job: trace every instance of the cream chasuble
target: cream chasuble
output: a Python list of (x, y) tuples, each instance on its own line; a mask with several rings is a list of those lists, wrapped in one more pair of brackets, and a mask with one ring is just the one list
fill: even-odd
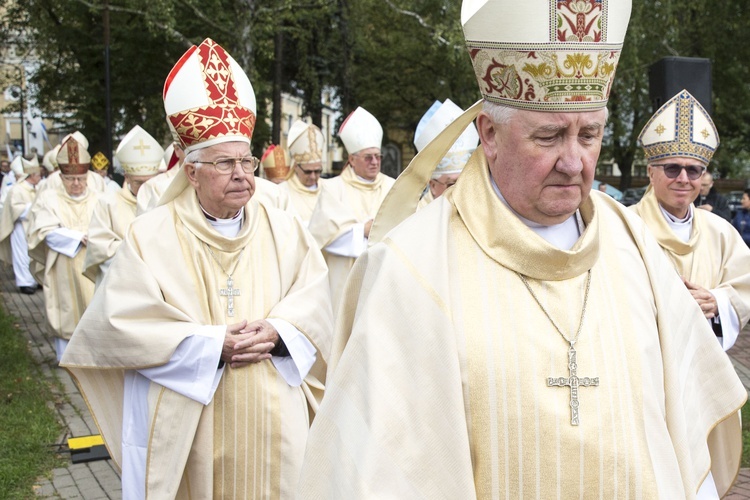
[(279, 189), (287, 193), (296, 212), (304, 223), (308, 225), (320, 193), (321, 187), (325, 180), (319, 178), (317, 186), (313, 189), (309, 189), (303, 185), (295, 173), (288, 180), (278, 185)]
[(171, 169), (150, 179), (142, 185), (138, 191), (137, 198), (137, 209), (136, 213), (139, 215), (149, 211), (156, 207), (162, 195), (167, 189), (172, 180), (181, 170), (181, 166), (176, 166)]
[[(698, 308), (639, 219), (607, 197), (591, 196), (580, 209), (586, 230), (570, 251), (560, 250), (543, 240), (511, 213), (493, 192), (483, 151), (477, 149), (454, 188), (397, 227), (359, 258), (348, 281), (334, 339), (326, 396), (312, 427), (299, 492), (301, 498), (692, 498), (711, 468), (720, 493), (726, 492), (738, 473), (741, 441), (737, 412), (748, 396)], [(568, 346), (523, 284), (518, 273), (525, 275), (538, 300), (568, 338), (574, 337), (580, 322), (588, 269), (591, 273), (590, 295), (577, 347), (577, 366), (569, 367)], [(548, 378), (568, 377), (574, 369), (579, 377), (599, 377), (599, 386), (578, 387), (580, 426), (571, 425), (571, 388), (548, 386)], [(711, 433), (711, 458), (705, 439)]]
[[(270, 360), (238, 369), (225, 367), (212, 401), (206, 406), (151, 381), (147, 412), (152, 423), (147, 452), (146, 495), (150, 498), (290, 498), (297, 482), (310, 420), (322, 393), (332, 326), (325, 265), (316, 245), (299, 221), (280, 211), (260, 205), (253, 199), (245, 208), (245, 222), (236, 238), (220, 236), (208, 223), (200, 210), (194, 190), (189, 188), (172, 201), (136, 218), (66, 351), (63, 363), (78, 381), (116, 464), (121, 465), (123, 375), (124, 371), (166, 364), (181, 341), (206, 325), (226, 325), (246, 319), (280, 318), (297, 327), (317, 349), (317, 360), (301, 387), (289, 387)], [(229, 318), (227, 288), (234, 288), (234, 316)], [(232, 287), (228, 287), (228, 275), (234, 267)]]
[(93, 295), (94, 284), (82, 275), (86, 247), (81, 247), (73, 257), (62, 254), (49, 247), (46, 238), (56, 230), (70, 230), (86, 234), (93, 210), (101, 193), (88, 188), (85, 194), (78, 198), (71, 198), (61, 186), (60, 189), (48, 189), (38, 194), (31, 210), (28, 235), (29, 254), (32, 260), (41, 265), (34, 267), (35, 277), (43, 286), (47, 319), (52, 334), (63, 339), (69, 339)]
[(396, 180), (381, 173), (370, 183), (358, 179), (351, 167), (346, 167), (338, 177), (327, 180), (321, 189), (317, 204), (310, 219), (309, 229), (321, 249), (328, 265), (331, 296), (335, 316), (346, 280), (356, 258), (337, 255), (326, 251), (325, 247), (350, 230), (357, 224), (362, 224), (374, 218), (383, 200)]
[(640, 202), (631, 207), (644, 221), (655, 237), (679, 275), (691, 282), (710, 290), (716, 289), (724, 291), (728, 296), (731, 305), (740, 320), (740, 331), (750, 319), (750, 251), (735, 228), (722, 218), (706, 211), (694, 209), (691, 236), (687, 243), (678, 238), (669, 226), (662, 213), (652, 188), (649, 188)]
[(114, 256), (123, 239), (127, 229), (136, 216), (136, 199), (125, 182), (124, 186), (119, 188), (117, 192), (104, 194), (99, 200), (94, 209), (89, 226), (88, 233), (89, 240), (87, 245), (83, 271), (84, 276), (96, 283), (98, 275), (102, 273), (103, 265)]
[[(0, 261), (12, 265), (12, 257), (11, 240), (10, 236), (14, 229), (16, 223), (29, 206), (35, 199), (36, 195), (36, 191), (34, 186), (22, 180), (14, 185), (10, 191), (4, 205), (3, 209), (0, 213)], [(26, 218), (22, 220), (22, 225), (25, 233), (27, 233), (29, 225), (27, 212)]]

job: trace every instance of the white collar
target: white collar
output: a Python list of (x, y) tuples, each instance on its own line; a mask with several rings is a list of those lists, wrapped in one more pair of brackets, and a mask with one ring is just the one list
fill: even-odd
[(683, 242), (687, 243), (691, 237), (693, 221), (693, 208), (692, 203), (689, 207), (687, 215), (685, 218), (678, 218), (667, 211), (659, 203), (659, 207), (669, 226), (678, 238)]
[(528, 227), (539, 236), (546, 240), (550, 244), (562, 250), (569, 250), (573, 247), (580, 237), (584, 229), (583, 221), (578, 210), (571, 216), (560, 224), (545, 226), (525, 218), (519, 214), (510, 206), (501, 193), (493, 178), (490, 177), (491, 183), (496, 194), (504, 205)]

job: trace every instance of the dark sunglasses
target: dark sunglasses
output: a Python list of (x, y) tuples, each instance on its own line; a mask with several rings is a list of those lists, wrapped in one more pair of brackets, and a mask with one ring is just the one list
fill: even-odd
[(663, 169), (664, 173), (668, 178), (673, 179), (677, 178), (682, 173), (680, 172), (684, 169), (689, 180), (698, 180), (706, 171), (706, 167), (702, 165), (686, 165), (688, 166), (672, 163), (666, 163), (664, 164), (652, 164), (651, 167), (659, 167)]

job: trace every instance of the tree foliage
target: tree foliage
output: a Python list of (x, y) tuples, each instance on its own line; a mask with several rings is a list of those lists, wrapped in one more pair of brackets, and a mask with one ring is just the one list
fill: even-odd
[[(450, 98), (466, 109), (479, 95), (460, 27), (460, 0), (108, 0), (111, 24), (110, 48), (113, 122), (118, 136), (137, 123), (164, 140), (168, 137), (160, 95), (167, 72), (188, 46), (210, 36), (225, 47), (246, 70), (255, 88), (259, 117), (254, 141), (258, 149), (271, 140), (269, 116), (274, 86), (301, 98), (307, 114), (320, 124), (322, 91), (331, 89), (344, 116), (359, 105), (368, 109), (383, 123), (388, 139), (404, 146), (410, 143), (418, 120), (434, 100)], [(640, 155), (635, 139), (652, 112), (648, 92), (648, 67), (666, 55), (711, 58), (713, 65), (714, 119), (723, 141), (714, 161), (723, 175), (740, 174), (750, 160), (746, 145), (750, 134), (750, 85), (747, 65), (750, 6), (745, 0), (657, 0), (653, 2), (633, 2), (633, 12), (610, 102), (610, 122), (602, 158), (613, 158), (621, 166), (629, 165)], [(25, 49), (34, 51), (40, 63), (30, 88), (38, 107), (72, 128), (80, 128), (97, 147), (104, 143), (104, 31), (102, 22), (105, 0), (0, 0), (0, 34), (7, 40), (20, 33)], [(631, 181), (626, 174), (623, 187)]]

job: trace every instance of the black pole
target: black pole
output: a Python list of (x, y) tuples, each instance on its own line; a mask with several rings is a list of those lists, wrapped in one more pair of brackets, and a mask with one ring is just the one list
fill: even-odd
[(108, 0), (104, 0), (103, 20), (104, 28), (104, 42), (105, 76), (105, 106), (106, 128), (106, 156), (112, 165), (112, 128), (111, 105), (110, 70), (110, 30), (109, 17)]
[(283, 34), (282, 27), (279, 27), (274, 38), (274, 67), (273, 90), (272, 129), (272, 143), (281, 146), (281, 87), (282, 71), (283, 49)]
[(25, 127), (24, 119), (25, 117), (24, 92), (24, 70), (21, 65), (19, 68), (20, 84), (19, 89), (19, 96), (20, 108), (19, 112), (20, 124), (21, 144), (21, 148), (22, 156), (26, 156), (26, 149), (24, 133)]

